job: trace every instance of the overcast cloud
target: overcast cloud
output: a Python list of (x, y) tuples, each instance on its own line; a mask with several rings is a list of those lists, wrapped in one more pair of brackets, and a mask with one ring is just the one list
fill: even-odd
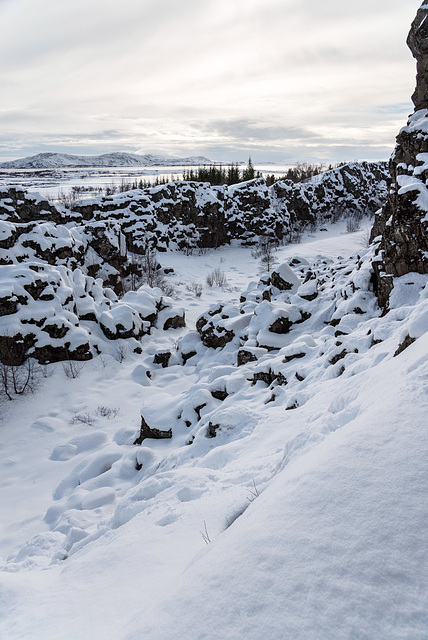
[(415, 63), (404, 41), (421, 0), (236, 0), (81, 0), (0, 0), (0, 159), (6, 160), (46, 151), (93, 154), (114, 151), (184, 155), (205, 155), (216, 160), (245, 160), (249, 153), (256, 162), (271, 161), (342, 160), (387, 158), (393, 148), (395, 136), (412, 110), (410, 99), (414, 87)]

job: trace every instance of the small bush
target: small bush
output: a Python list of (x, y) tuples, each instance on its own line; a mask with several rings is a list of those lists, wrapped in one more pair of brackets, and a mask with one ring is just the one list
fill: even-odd
[(257, 246), (251, 251), (252, 257), (260, 259), (261, 266), (263, 270), (270, 271), (275, 261), (274, 252), (276, 248), (276, 240), (270, 236), (260, 236), (258, 242)]
[(197, 298), (201, 297), (203, 289), (203, 287), (201, 283), (195, 282), (190, 282), (192, 283), (186, 285), (186, 289), (189, 291), (194, 293)]
[(144, 255), (133, 256), (129, 261), (128, 268), (128, 275), (121, 280), (123, 295), (128, 291), (134, 291), (144, 284), (148, 284), (152, 288), (159, 287), (164, 295), (171, 297), (175, 294), (175, 290), (172, 284), (168, 282), (157, 259), (157, 254), (147, 242)]
[(357, 213), (353, 214), (347, 218), (346, 227), (346, 231), (349, 233), (353, 233), (359, 230), (360, 228), (361, 219), (361, 215)]
[(175, 296), (176, 292), (174, 286), (170, 283), (163, 277), (162, 277), (159, 282), (157, 286), (159, 287), (164, 295), (168, 297), (172, 297)]
[(34, 359), (29, 358), (21, 366), (12, 365), (8, 365), (0, 362), (0, 389), (9, 400), (12, 400), (14, 396), (30, 394), (35, 392), (43, 376), (43, 367), (37, 363)]
[(85, 362), (69, 360), (62, 363), (63, 369), (65, 374), (67, 378), (72, 379), (78, 378), (81, 374), (85, 366)]
[(119, 342), (116, 346), (116, 359), (121, 363), (127, 358), (129, 354), (129, 350), (127, 344), (124, 342)]
[(212, 272), (208, 274), (206, 278), (206, 282), (209, 287), (217, 286), (220, 287), (224, 286), (227, 280), (225, 272), (219, 268), (215, 268)]
[(70, 424), (74, 425), (75, 424), (84, 424), (91, 425), (91, 426), (95, 423), (95, 419), (88, 412), (84, 412), (82, 413), (75, 413), (71, 419), (70, 420)]
[(103, 417), (104, 418), (111, 419), (115, 418), (118, 414), (120, 409), (118, 407), (112, 408), (103, 405), (99, 405), (96, 410), (95, 414), (99, 417)]

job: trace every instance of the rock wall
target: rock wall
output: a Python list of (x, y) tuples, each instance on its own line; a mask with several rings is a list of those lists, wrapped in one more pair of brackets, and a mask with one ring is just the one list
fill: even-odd
[(305, 183), (296, 184), (290, 181), (281, 181), (268, 188), (263, 178), (229, 186), (212, 186), (208, 183), (176, 182), (154, 188), (134, 191), (114, 196), (85, 201), (76, 204), (73, 211), (87, 220), (119, 219), (131, 250), (142, 253), (149, 242), (159, 251), (170, 249), (190, 250), (195, 247), (216, 247), (236, 239), (252, 242), (257, 235), (273, 235), (279, 240), (287, 239), (294, 229), (311, 224), (318, 224), (342, 216), (373, 213), (379, 209), (386, 200), (388, 172), (386, 163), (363, 163), (352, 163), (320, 175)]
[(416, 88), (412, 98), (416, 110), (410, 117), (407, 124), (398, 134), (396, 148), (390, 161), (391, 185), (387, 202), (377, 217), (372, 232), (372, 240), (378, 240), (379, 244), (378, 258), (375, 264), (375, 282), (381, 307), (387, 308), (394, 277), (399, 277), (411, 272), (428, 273), (428, 191), (427, 186), (428, 174), (428, 5), (423, 2), (411, 27), (407, 42), (417, 62)]
[(0, 220), (16, 223), (25, 223), (43, 220), (71, 226), (83, 226), (95, 222), (116, 222), (125, 236), (128, 249), (136, 253), (144, 253), (148, 245), (160, 251), (171, 249), (190, 251), (197, 247), (216, 247), (236, 239), (252, 242), (259, 235), (273, 235), (279, 240), (287, 239), (296, 228), (323, 223), (341, 216), (374, 213), (386, 200), (388, 173), (386, 163), (363, 163), (352, 163), (320, 175), (304, 183), (281, 181), (268, 188), (263, 178), (231, 186), (212, 186), (208, 183), (174, 182), (162, 186), (80, 201), (73, 204), (72, 209), (56, 207), (37, 196), (13, 189), (0, 190)]

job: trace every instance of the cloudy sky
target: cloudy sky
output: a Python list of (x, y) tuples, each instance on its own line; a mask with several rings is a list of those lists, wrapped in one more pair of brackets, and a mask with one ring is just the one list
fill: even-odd
[(185, 156), (204, 155), (217, 161), (245, 160), (250, 153), (255, 162), (327, 161), (387, 158), (393, 148), (395, 136), (412, 110), (410, 99), (415, 83), (415, 63), (404, 42), (421, 0), (151, 0), (0, 0), (0, 160), (13, 159), (44, 151), (91, 154), (119, 151)]

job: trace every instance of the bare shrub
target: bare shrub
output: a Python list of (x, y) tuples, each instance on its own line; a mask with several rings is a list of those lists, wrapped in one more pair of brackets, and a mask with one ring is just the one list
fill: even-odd
[(129, 182), (122, 178), (121, 183), (118, 188), (119, 193), (121, 193), (126, 192), (131, 190), (133, 185)]
[(75, 192), (71, 190), (71, 191), (67, 192), (62, 189), (61, 188), (58, 192), (57, 200), (63, 204), (67, 209), (72, 210), (74, 204), (78, 198)]
[(0, 362), (0, 387), (7, 398), (11, 401), (14, 396), (20, 396), (35, 392), (40, 383), (43, 376), (43, 367), (37, 363), (34, 359), (28, 358), (21, 366), (5, 364)]
[(361, 246), (364, 248), (368, 248), (370, 245), (371, 234), (371, 230), (372, 229), (368, 228), (363, 232), (361, 239)]
[(79, 361), (75, 361), (70, 359), (62, 363), (63, 369), (66, 377), (70, 379), (74, 379), (78, 378), (81, 374), (84, 368), (86, 363)]
[(129, 354), (129, 350), (127, 344), (124, 342), (119, 342), (116, 346), (116, 359), (121, 363), (127, 358)]
[(260, 236), (257, 246), (250, 252), (254, 258), (259, 258), (261, 265), (264, 270), (270, 271), (275, 261), (274, 252), (276, 244), (275, 240), (270, 236)]
[(143, 281), (152, 287), (159, 286), (159, 283), (163, 277), (163, 275), (160, 270), (160, 264), (158, 263), (156, 251), (146, 246), (145, 253), (141, 260), (141, 265)]
[(157, 254), (155, 250), (150, 247), (147, 242), (144, 255), (133, 256), (130, 260), (128, 266), (129, 273), (127, 277), (122, 279), (122, 285), (123, 293), (136, 290), (144, 284), (148, 284), (152, 288), (158, 287), (167, 296), (173, 296), (175, 292), (174, 286), (168, 282), (157, 259)]
[(206, 278), (206, 282), (209, 287), (215, 286), (220, 287), (224, 286), (227, 280), (226, 276), (224, 271), (223, 271), (218, 267), (208, 274)]
[(164, 277), (161, 282), (158, 286), (161, 290), (164, 295), (168, 297), (172, 297), (176, 295), (176, 291), (173, 285), (169, 283)]
[[(290, 228), (288, 232), (286, 237), (287, 243), (292, 244), (300, 244), (303, 234), (305, 227), (301, 222), (295, 222)], [(314, 223), (311, 223), (310, 231), (314, 227)], [(315, 227), (316, 229), (316, 224)]]
[(103, 368), (105, 368), (109, 365), (110, 361), (110, 359), (103, 355), (98, 356), (98, 360)]
[(339, 221), (343, 214), (343, 210), (342, 207), (337, 206), (332, 210), (331, 215), (332, 213), (331, 221), (332, 219), (332, 223), (336, 223)]
[(96, 410), (95, 414), (99, 417), (103, 417), (104, 418), (111, 419), (115, 418), (118, 414), (120, 410), (121, 409), (117, 407), (111, 408), (103, 405), (99, 405)]
[(106, 186), (104, 191), (106, 196), (114, 195), (117, 191), (117, 187), (114, 183), (114, 181), (112, 181), (110, 185)]
[(203, 288), (202, 284), (198, 282), (192, 282), (188, 284), (187, 283), (186, 288), (187, 290), (194, 293), (196, 297), (200, 298), (202, 294)]
[(87, 412), (78, 413), (76, 412), (70, 420), (69, 423), (73, 425), (76, 424), (81, 424), (94, 425), (96, 419)]
[(359, 230), (362, 216), (358, 213), (354, 213), (347, 218), (346, 227), (346, 231), (349, 233), (353, 233)]
[(295, 244), (300, 244), (303, 234), (303, 229), (299, 226), (298, 226), (291, 231), (290, 238), (290, 243)]

